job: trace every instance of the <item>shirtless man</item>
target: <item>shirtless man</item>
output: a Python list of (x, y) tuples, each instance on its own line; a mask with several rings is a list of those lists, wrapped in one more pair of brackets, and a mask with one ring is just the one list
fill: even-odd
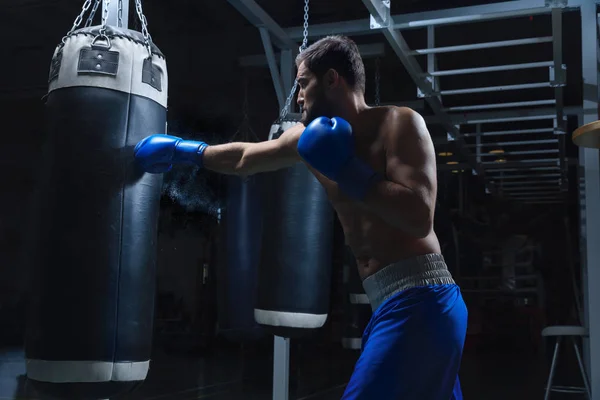
[(166, 135), (151, 135), (136, 146), (135, 156), (146, 172), (167, 172), (174, 163), (194, 163), (210, 170), (226, 174), (247, 175), (283, 168), (304, 161), (324, 187), (343, 227), (347, 243), (356, 257), (365, 290), (374, 312), (363, 336), (362, 352), (342, 399), (387, 400), (439, 400), (462, 399), (458, 375), (466, 331), (467, 311), (459, 289), (453, 280), (440, 253), (440, 246), (432, 226), (437, 190), (435, 153), (430, 135), (422, 117), (408, 108), (388, 107), (369, 107), (364, 100), (365, 80), (364, 66), (355, 43), (346, 37), (334, 36), (319, 40), (297, 57), (298, 103), (302, 108), (302, 122), (283, 133), (278, 139), (259, 143), (233, 143), (211, 146)]

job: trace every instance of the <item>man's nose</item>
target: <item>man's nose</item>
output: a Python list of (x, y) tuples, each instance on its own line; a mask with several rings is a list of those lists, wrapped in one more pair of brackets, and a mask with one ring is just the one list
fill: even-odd
[(297, 104), (301, 107), (303, 106), (304, 102), (303, 96), (302, 96), (299, 94), (297, 98)]

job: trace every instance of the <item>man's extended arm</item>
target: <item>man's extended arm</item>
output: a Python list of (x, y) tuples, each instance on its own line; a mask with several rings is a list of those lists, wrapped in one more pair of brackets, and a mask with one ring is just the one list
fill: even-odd
[(296, 147), (299, 137), (304, 129), (304, 125), (298, 124), (284, 132), (278, 139), (262, 142), (254, 143), (236, 142), (220, 145), (210, 146), (204, 151), (203, 161), (204, 167), (213, 171), (226, 174), (243, 175), (251, 175), (257, 173), (271, 171), (287, 167), (300, 160)]
[(426, 237), (430, 232), (432, 227), (437, 183), (435, 153), (431, 139), (423, 118), (414, 111), (407, 109), (394, 109), (385, 125), (386, 179), (376, 180), (367, 192), (362, 204), (377, 215), (411, 235), (418, 237)]
[(300, 160), (296, 147), (298, 140), (304, 129), (304, 125), (298, 124), (284, 132), (278, 139), (264, 142), (252, 143), (237, 142), (219, 145), (210, 146), (203, 142), (184, 140), (177, 137), (166, 135), (152, 135), (139, 142), (134, 150), (135, 156), (141, 166), (146, 172), (155, 173), (164, 173), (171, 169), (172, 165), (180, 163), (195, 164), (219, 173), (245, 176), (287, 167)]

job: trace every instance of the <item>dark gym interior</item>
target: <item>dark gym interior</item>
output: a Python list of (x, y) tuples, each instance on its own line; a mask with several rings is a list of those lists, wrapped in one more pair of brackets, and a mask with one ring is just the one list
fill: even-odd
[[(366, 100), (369, 105), (394, 105), (412, 108), (425, 118), (436, 150), (438, 189), (434, 227), (449, 269), (462, 291), (469, 313), (460, 377), (465, 400), (544, 399), (557, 336), (541, 334), (546, 327), (579, 327), (583, 333), (563, 340), (553, 379), (554, 384), (579, 388), (573, 393), (552, 392), (551, 399), (587, 398), (581, 369), (589, 381), (593, 399), (600, 399), (600, 332), (600, 299), (589, 289), (598, 281), (600, 203), (598, 149), (572, 138), (578, 128), (598, 120), (598, 29), (596, 0), (431, 0), (389, 1), (390, 26), (370, 27), (373, 23), (385, 24), (385, 0), (130, 0), (126, 20), (129, 30), (143, 31), (137, 7), (142, 6), (151, 40), (163, 52), (168, 70), (167, 133), (216, 145), (233, 141), (265, 141), (277, 119), (296, 72), (292, 62), (286, 72), (283, 53), (295, 54), (302, 41), (305, 10), (308, 17), (308, 45), (329, 34), (347, 35), (359, 45), (366, 69)], [(241, 179), (190, 166), (177, 166), (165, 174), (160, 192), (157, 234), (150, 251), (156, 252), (153, 301), (153, 323), (147, 333), (152, 349), (148, 378), (132, 392), (115, 398), (156, 400), (227, 399), (340, 399), (360, 352), (360, 337), (371, 313), (370, 306), (357, 311), (348, 301), (348, 282), (359, 277), (346, 259), (343, 232), (335, 219), (331, 247), (331, 283), (326, 324), (309, 335), (289, 340), (289, 359), (274, 353), (274, 335), (257, 325), (247, 332), (230, 332), (225, 318), (254, 302), (234, 281), (242, 279), (228, 265), (248, 255), (236, 254), (231, 244), (245, 224), (257, 224), (267, 231), (276, 221), (262, 221), (262, 210), (270, 207), (258, 191), (247, 208), (257, 212), (235, 214)], [(77, 194), (96, 181), (79, 174), (82, 180), (53, 189), (61, 193), (61, 209), (46, 206), (38, 188), (44, 186), (45, 150), (48, 139), (47, 97), (53, 52), (87, 4), (82, 28), (95, 2), (99, 7), (90, 25), (102, 25), (103, 0), (4, 0), (0, 2), (1, 59), (0, 104), (3, 130), (0, 162), (5, 171), (0, 210), (0, 399), (45, 399), (28, 381), (25, 342), (35, 269), (38, 230), (72, 224), (67, 210), (94, 207), (96, 201)], [(61, 246), (77, 248), (80, 233), (62, 238)], [(289, 374), (289, 398), (275, 395), (286, 382), (276, 380)], [(250, 178), (267, 187), (272, 182), (267, 173)], [(266, 246), (259, 235), (251, 239), (257, 254)], [(111, 111), (96, 109), (94, 118), (111, 119)], [(80, 320), (101, 322), (102, 316), (89, 314)], [(55, 212), (54, 225), (38, 223)], [(67, 156), (85, 164), (86, 153)], [(583, 358), (580, 363), (570, 341), (572, 337)], [(117, 0), (107, 9), (115, 12)], [(290, 112), (298, 112), (294, 100)]]

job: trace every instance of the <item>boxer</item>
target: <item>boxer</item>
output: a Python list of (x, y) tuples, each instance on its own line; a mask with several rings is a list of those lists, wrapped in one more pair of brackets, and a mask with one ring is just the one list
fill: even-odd
[(324, 187), (344, 229), (345, 237), (356, 258), (365, 291), (373, 309), (373, 315), (363, 335), (362, 350), (342, 399), (446, 400), (462, 398), (458, 374), (466, 331), (467, 311), (460, 292), (445, 264), (433, 226), (434, 210), (437, 192), (435, 152), (430, 135), (422, 117), (411, 109), (399, 107), (369, 107), (364, 100), (365, 84), (364, 66), (355, 43), (343, 36), (333, 36), (318, 40), (297, 57), (298, 104), (302, 107), (302, 121), (282, 134), (278, 139), (259, 143), (232, 143), (212, 146), (167, 135), (152, 135), (143, 140), (135, 147), (135, 156), (145, 171), (154, 173), (167, 172), (175, 163), (193, 163), (223, 174), (248, 175), (287, 167), (302, 160)]

